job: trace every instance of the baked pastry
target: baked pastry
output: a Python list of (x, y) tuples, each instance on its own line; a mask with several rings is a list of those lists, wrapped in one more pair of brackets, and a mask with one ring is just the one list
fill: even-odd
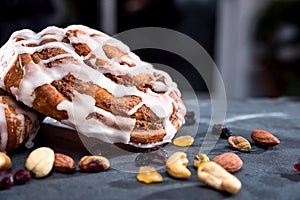
[(4, 151), (8, 152), (16, 149), (22, 146), (26, 143), (27, 148), (33, 145), (32, 141), (37, 133), (39, 129), (39, 122), (37, 113), (29, 109), (25, 106), (21, 104), (16, 102), (13, 98), (7, 95), (2, 95), (1, 93), (0, 98), (0, 151), (4, 152)]
[(168, 74), (162, 71), (153, 68), (151, 64), (141, 61), (139, 57), (130, 51), (125, 44), (101, 32), (82, 25), (72, 25), (64, 29), (52, 26), (37, 33), (27, 29), (15, 32), (0, 50), (0, 75), (2, 88), (26, 105), (69, 126), (76, 128), (78, 132), (90, 137), (94, 137), (108, 143), (121, 143), (148, 144), (170, 142), (184, 121), (185, 107), (181, 99), (179, 90)]

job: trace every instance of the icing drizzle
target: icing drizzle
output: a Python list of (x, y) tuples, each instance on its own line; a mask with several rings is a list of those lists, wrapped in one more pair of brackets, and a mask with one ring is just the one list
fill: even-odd
[[(179, 121), (179, 127), (184, 121), (185, 107), (181, 100), (174, 100), (181, 95), (176, 85), (168, 74), (162, 71), (153, 68), (151, 64), (141, 61), (139, 57), (130, 51), (129, 47), (117, 40), (101, 32), (82, 25), (72, 25), (64, 29), (53, 26), (47, 28), (38, 33), (26, 29), (13, 33), (9, 40), (0, 50), (0, 78), (0, 86), (4, 87), (3, 80), (9, 68), (16, 60), (19, 54), (27, 53), (31, 55), (36, 52), (40, 52), (45, 49), (54, 48), (62, 49), (65, 53), (54, 56), (36, 63), (32, 61), (25, 66), (22, 66), (24, 70), (24, 75), (18, 88), (9, 88), (14, 96), (25, 104), (31, 107), (35, 97), (34, 92), (35, 88), (45, 84), (50, 84), (55, 80), (60, 80), (69, 73), (70, 73), (78, 79), (96, 84), (107, 90), (115, 97), (122, 97), (128, 95), (134, 95), (141, 98), (142, 102), (132, 108), (128, 113), (128, 116), (136, 112), (141, 106), (145, 105), (151, 109), (159, 118), (163, 119), (163, 126), (167, 133), (163, 142), (170, 142), (177, 130), (170, 120), (171, 116), (175, 114)], [(95, 106), (95, 100), (90, 96), (75, 92), (72, 101), (63, 101), (57, 107), (58, 110), (65, 110), (68, 114), (68, 119), (61, 121), (69, 125), (85, 135), (98, 138), (106, 142), (114, 143), (118, 142), (125, 143), (129, 143), (130, 139), (130, 133), (134, 128), (136, 120), (131, 118), (116, 116)], [(150, 88), (143, 92), (139, 90), (134, 86), (127, 86), (115, 83), (104, 75), (104, 73), (110, 73), (117, 76), (125, 75), (132, 76), (143, 73), (151, 76), (152, 91)], [(116, 47), (126, 55), (116, 58), (109, 58), (103, 49), (104, 44)], [(81, 56), (77, 54), (73, 44), (86, 44), (91, 51), (86, 56)], [(106, 122), (115, 122), (114, 126), (108, 123), (103, 123), (99, 120), (93, 119), (88, 119), (89, 113), (100, 113), (104, 118)], [(59, 59), (63, 61), (55, 65), (50, 68), (45, 67), (45, 65)], [(97, 57), (106, 62), (101, 68), (97, 64)], [(41, 41), (54, 38), (56, 40), (40, 45)], [(66, 37), (69, 41), (69, 43), (62, 42)], [(175, 94), (175, 98), (170, 97)], [(135, 66), (129, 66), (128, 63)]]

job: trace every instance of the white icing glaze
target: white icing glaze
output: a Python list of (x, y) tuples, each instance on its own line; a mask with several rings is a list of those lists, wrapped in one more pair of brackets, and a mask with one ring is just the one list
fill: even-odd
[[(77, 129), (77, 131), (89, 137), (95, 137), (109, 143), (115, 143), (117, 142), (128, 143), (130, 139), (130, 132), (133, 128), (135, 124), (135, 119), (129, 119), (124, 117), (116, 116), (104, 110), (98, 108), (94, 106), (95, 102), (94, 98), (87, 95), (76, 92), (72, 102), (66, 101), (61, 102), (58, 106), (58, 109), (62, 110), (66, 110), (68, 113), (69, 119), (61, 122), (68, 124), (73, 127)], [(106, 124), (101, 121), (93, 118), (87, 119), (90, 113), (94, 113), (95, 112), (100, 114), (105, 117)], [(112, 128), (112, 122), (116, 123), (117, 128)]]
[[(80, 25), (72, 25), (64, 29), (52, 26), (45, 29), (39, 33), (35, 33), (27, 29), (15, 32), (10, 38), (8, 42), (0, 49), (1, 58), (0, 63), (1, 70), (0, 75), (1, 80), (0, 84), (3, 88), (3, 79), (10, 67), (16, 60), (18, 54), (26, 53), (31, 54), (41, 51), (48, 48), (59, 48), (65, 51), (65, 53), (43, 60), (38, 63), (31, 62), (23, 67), (24, 71), (24, 75), (18, 88), (14, 87), (10, 88), (15, 97), (26, 105), (31, 106), (35, 98), (34, 92), (35, 88), (45, 84), (49, 84), (55, 80), (59, 80), (69, 73), (73, 74), (78, 79), (96, 84), (107, 90), (115, 97), (122, 97), (128, 95), (132, 95), (139, 96), (143, 101), (132, 108), (128, 113), (130, 115), (134, 113), (143, 105), (148, 106), (158, 117), (163, 119), (163, 124), (167, 134), (164, 141), (169, 142), (173, 137), (176, 132), (176, 129), (169, 119), (173, 113), (173, 107), (178, 110), (175, 113), (178, 118), (180, 126), (184, 121), (184, 117), (180, 112), (185, 113), (185, 107), (181, 101), (176, 101), (168, 95), (173, 92), (175, 96), (180, 97), (180, 93), (176, 85), (168, 74), (162, 71), (154, 69), (152, 65), (142, 61), (123, 43), (99, 31)], [(62, 110), (66, 110), (69, 118), (62, 122), (78, 129), (78, 131), (88, 136), (95, 137), (107, 142), (118, 142), (129, 143), (130, 132), (134, 129), (135, 119), (116, 116), (95, 106), (95, 100), (89, 96), (77, 93), (72, 101), (64, 101), (59, 104), (57, 109)], [(149, 75), (152, 79), (151, 83), (155, 91), (148, 89), (145, 93), (140, 91), (134, 86), (129, 86), (119, 85), (102, 74), (105, 73), (110, 73), (114, 75), (127, 75), (132, 76), (143, 73)], [(108, 59), (102, 47), (106, 44), (117, 47), (127, 55), (118, 58)], [(104, 116), (106, 121), (112, 121), (124, 128), (119, 129), (105, 124), (98, 120), (85, 118), (92, 112), (96, 112)], [(92, 51), (86, 56), (80, 56), (74, 51), (73, 43), (82, 43), (87, 45)], [(50, 62), (68, 57), (73, 59), (71, 61), (67, 59), (49, 68), (43, 66)], [(108, 65), (100, 66), (96, 65), (97, 58), (107, 61)], [(37, 45), (43, 40), (53, 38), (58, 41)], [(71, 44), (61, 42), (66, 36), (69, 40)], [(72, 34), (71, 30), (80, 30), (85, 33), (78, 32)], [(129, 66), (123, 62), (133, 64), (134, 67)], [(26, 46), (29, 44), (35, 44), (38, 46)], [(19, 38), (23, 38), (23, 40), (15, 41)], [(163, 92), (163, 94), (159, 94), (155, 92)]]

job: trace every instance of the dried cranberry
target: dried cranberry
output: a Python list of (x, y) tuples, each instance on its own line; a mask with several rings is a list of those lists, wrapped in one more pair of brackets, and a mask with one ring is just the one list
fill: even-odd
[(14, 182), (13, 178), (13, 174), (10, 171), (6, 170), (0, 170), (0, 190), (9, 189), (11, 189), (13, 186)]
[(300, 163), (296, 163), (298, 164), (294, 164), (294, 168), (296, 171), (300, 171)]
[(20, 185), (28, 183), (31, 177), (30, 172), (27, 170), (18, 170), (14, 175), (14, 182), (16, 185)]

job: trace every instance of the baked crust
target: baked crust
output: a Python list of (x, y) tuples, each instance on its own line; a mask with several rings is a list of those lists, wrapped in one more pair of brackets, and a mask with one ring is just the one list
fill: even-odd
[[(23, 30), (13, 34), (8, 42), (2, 47), (0, 52), (1, 58), (0, 63), (2, 68), (1, 77), (3, 88), (20, 101), (43, 114), (76, 128), (88, 136), (97, 137), (102, 140), (115, 143), (119, 142), (124, 143), (128, 142), (145, 144), (163, 142), (165, 137), (172, 138), (184, 122), (185, 107), (180, 97), (180, 92), (167, 74), (155, 69), (151, 65), (140, 60), (136, 55), (132, 53), (126, 45), (100, 32), (84, 26), (76, 25), (62, 29), (55, 27), (50, 27), (38, 33), (27, 30)], [(90, 129), (85, 130), (83, 120)], [(98, 123), (98, 131), (96, 124)]]
[(26, 142), (31, 143), (39, 128), (38, 114), (34, 111), (16, 102), (12, 97), (5, 95), (0, 95), (0, 122), (1, 126), (0, 139), (0, 151), (6, 151), (8, 152), (16, 149), (24, 145)]

